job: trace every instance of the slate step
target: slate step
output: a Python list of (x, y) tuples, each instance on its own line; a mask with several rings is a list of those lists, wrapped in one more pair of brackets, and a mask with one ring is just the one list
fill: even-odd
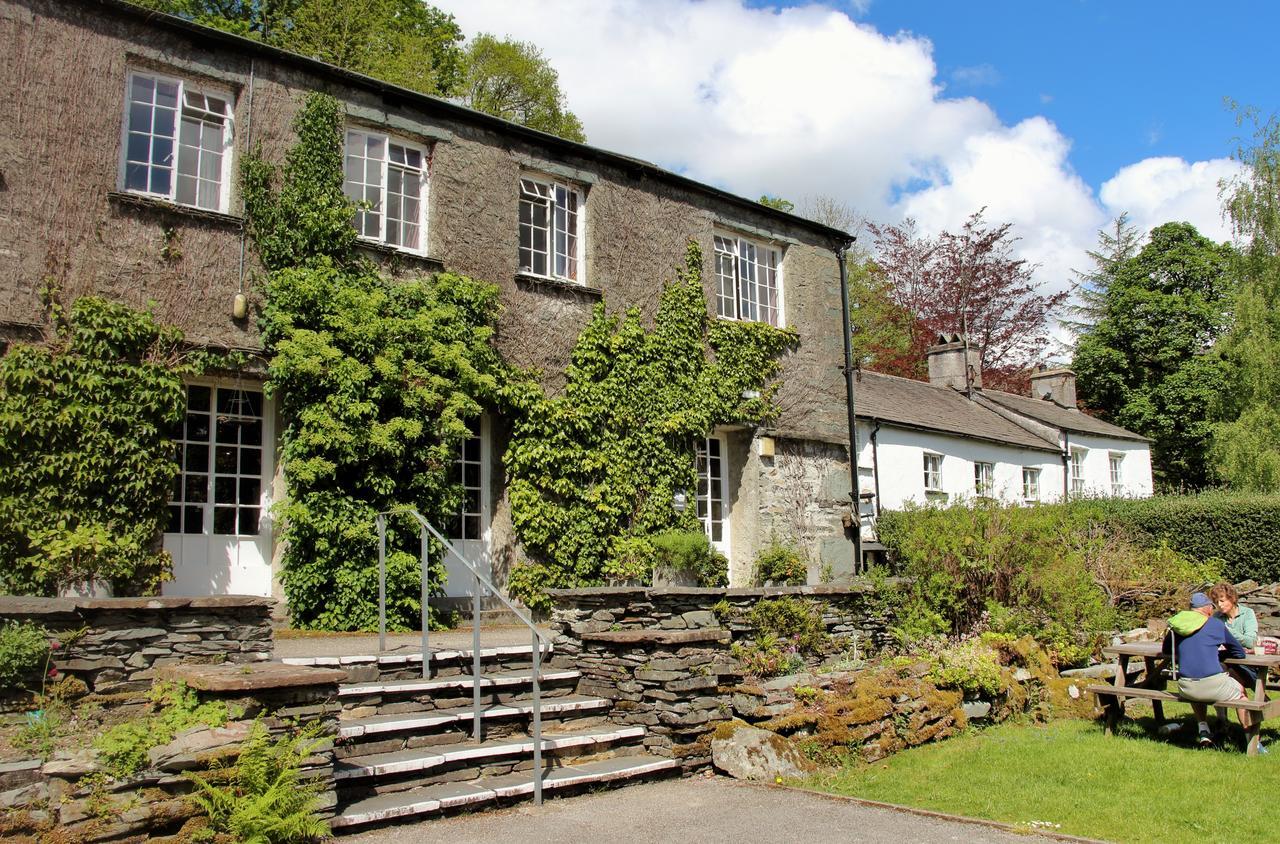
[[(338, 667), (359, 666), (376, 666), (382, 669), (401, 668), (411, 665), (420, 666), (423, 660), (421, 652), (393, 652), (378, 654), (305, 657), (290, 657), (280, 660), (286, 664), (300, 666)], [(521, 645), (506, 645), (479, 649), (481, 661), (490, 661), (523, 658), (532, 660), (533, 644)], [(457, 664), (472, 662), (474, 650), (441, 649), (428, 652), (431, 665), (442, 663)], [(550, 655), (545, 647), (542, 654), (545, 661)]]
[[(330, 822), (331, 827), (338, 829), (439, 812), (462, 807), (476, 808), (499, 800), (530, 796), (533, 792), (533, 783), (529, 771), (469, 781), (435, 785), (363, 799), (339, 808), (337, 814)], [(547, 770), (543, 782), (544, 793), (574, 787), (625, 781), (659, 773), (679, 770), (678, 760), (645, 755), (605, 759), (576, 765), (568, 765)]]
[[(473, 707), (463, 706), (417, 713), (382, 715), (340, 722), (338, 734), (340, 739), (353, 739), (377, 734), (403, 732), (413, 730), (429, 730), (469, 720), (473, 717)], [(608, 708), (613, 704), (608, 699), (571, 695), (546, 699), (540, 703), (543, 717), (557, 717), (567, 713), (582, 712)], [(488, 704), (481, 707), (481, 720), (529, 716), (535, 710), (531, 701), (519, 701), (508, 704)]]
[[(354, 698), (378, 695), (430, 694), (443, 691), (462, 690), (473, 690), (474, 679), (469, 673), (428, 679), (385, 680), (341, 685), (338, 692), (339, 698)], [(481, 689), (498, 689), (532, 685), (532, 671), (514, 669), (482, 674)], [(542, 671), (540, 679), (542, 685), (570, 682), (579, 678), (581, 672), (568, 670)]]
[[(335, 779), (339, 781), (427, 772), (434, 768), (465, 761), (484, 761), (532, 754), (535, 745), (532, 738), (487, 741), (479, 743), (461, 742), (455, 744), (350, 757), (338, 762), (335, 771)], [(645, 735), (644, 727), (601, 727), (592, 729), (543, 734), (543, 752), (586, 747), (641, 738)]]

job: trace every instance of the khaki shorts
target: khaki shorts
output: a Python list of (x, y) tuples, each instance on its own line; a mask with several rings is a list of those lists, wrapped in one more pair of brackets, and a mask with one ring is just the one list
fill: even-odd
[(1217, 701), (1242, 699), (1246, 697), (1244, 690), (1240, 683), (1224, 671), (1208, 677), (1197, 679), (1179, 678), (1177, 682), (1180, 695), (1189, 700), (1210, 703)]

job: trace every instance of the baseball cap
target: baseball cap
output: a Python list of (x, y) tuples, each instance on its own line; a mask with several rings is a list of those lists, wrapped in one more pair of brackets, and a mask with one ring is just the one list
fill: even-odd
[(1202, 592), (1196, 592), (1192, 594), (1190, 601), (1190, 605), (1193, 609), (1206, 607), (1212, 605), (1212, 602), (1206, 594)]

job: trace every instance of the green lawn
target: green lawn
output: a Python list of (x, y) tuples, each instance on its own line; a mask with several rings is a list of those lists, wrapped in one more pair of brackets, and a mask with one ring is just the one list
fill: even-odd
[[(1237, 749), (1241, 730), (1233, 723), (1232, 741), (1222, 750), (1203, 750), (1190, 746), (1196, 726), (1185, 716), (1182, 734), (1174, 740), (1155, 736), (1151, 717), (1125, 723), (1117, 737), (1105, 737), (1099, 724), (1066, 720), (1045, 726), (1003, 725), (904, 752), (875, 765), (851, 767), (807, 784), (819, 790), (1031, 827), (1033, 821), (1058, 824), (1053, 831), (1123, 842), (1273, 842), (1280, 839), (1280, 803), (1274, 795), (1280, 783), (1280, 743), (1271, 754), (1249, 758)], [(1263, 727), (1263, 743), (1269, 745), (1279, 737), (1273, 728)], [(1189, 714), (1188, 706), (1167, 707), (1171, 717)]]

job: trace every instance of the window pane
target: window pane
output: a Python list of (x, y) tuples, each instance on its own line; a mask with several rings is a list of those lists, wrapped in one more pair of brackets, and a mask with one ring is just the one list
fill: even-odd
[(233, 504), (237, 502), (236, 493), (236, 479), (233, 477), (215, 477), (215, 503), (222, 504)]
[(184, 508), (184, 514), (183, 533), (188, 534), (202, 534), (204, 530), (203, 521), (203, 508), (198, 506), (188, 506)]
[(176, 109), (177, 105), (178, 91), (178, 87), (176, 83), (162, 80), (158, 80), (156, 84), (156, 103), (161, 106), (171, 109)]
[(185, 502), (202, 503), (207, 501), (207, 496), (208, 476), (201, 474), (190, 474), (185, 477), (183, 498)]
[(236, 532), (236, 508), (232, 507), (216, 507), (214, 511), (214, 533), (220, 535), (234, 535)]
[(260, 508), (254, 507), (242, 507), (237, 510), (239, 515), (237, 532), (241, 535), (250, 536), (259, 534), (259, 520)]
[(205, 386), (190, 386), (188, 389), (188, 396), (187, 405), (189, 410), (196, 411), (207, 411), (209, 407), (211, 389)]
[(255, 448), (242, 448), (240, 454), (240, 465), (239, 470), (241, 475), (248, 475), (261, 476), (261, 449)]
[(204, 472), (208, 471), (208, 464), (209, 450), (207, 445), (201, 445), (191, 444), (186, 447), (185, 467), (187, 471), (196, 472)]
[(168, 516), (165, 533), (179, 533), (181, 530), (181, 507), (175, 506), (168, 507)]
[(259, 503), (260, 487), (260, 479), (256, 477), (251, 478), (241, 478), (239, 482), (239, 504), (255, 505)]
[(130, 163), (126, 165), (126, 172), (125, 187), (129, 190), (146, 191), (148, 188), (148, 168), (143, 164)]
[(215, 463), (215, 471), (220, 474), (235, 474), (237, 469), (237, 458), (235, 446), (223, 446), (219, 445), (216, 450)]

